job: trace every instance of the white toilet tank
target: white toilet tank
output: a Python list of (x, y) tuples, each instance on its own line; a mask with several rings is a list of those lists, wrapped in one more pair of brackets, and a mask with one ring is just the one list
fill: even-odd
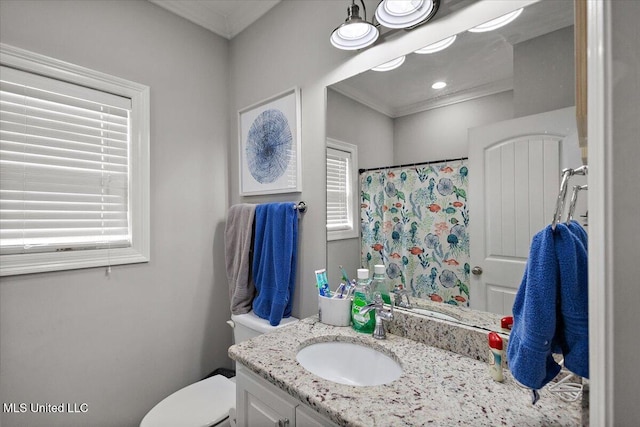
[(281, 327), (295, 323), (300, 319), (295, 318), (295, 317), (283, 318), (278, 326), (271, 326), (268, 320), (263, 319), (259, 317), (252, 311), (249, 313), (231, 316), (231, 321), (228, 322), (233, 329), (234, 333), (234, 343), (239, 343), (260, 335), (266, 333), (276, 330)]

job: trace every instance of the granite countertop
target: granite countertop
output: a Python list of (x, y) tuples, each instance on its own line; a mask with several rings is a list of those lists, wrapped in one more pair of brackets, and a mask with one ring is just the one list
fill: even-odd
[[(568, 403), (545, 390), (541, 390), (541, 399), (535, 406), (531, 405), (528, 391), (519, 387), (506, 369), (504, 383), (497, 383), (491, 379), (486, 363), (460, 354), (427, 345), (398, 335), (387, 334), (387, 340), (375, 340), (369, 335), (357, 333), (351, 327), (333, 327), (321, 323), (313, 316), (291, 325), (230, 347), (229, 356), (295, 398), (305, 403), (337, 424), (348, 426), (406, 426), (423, 425), (446, 426), (456, 425), (471, 426), (579, 426), (581, 422), (581, 401)], [(371, 346), (389, 355), (401, 364), (404, 372), (399, 379), (388, 384), (378, 386), (360, 387), (340, 384), (325, 380), (305, 370), (296, 360), (297, 350), (309, 344), (327, 341), (349, 341)]]

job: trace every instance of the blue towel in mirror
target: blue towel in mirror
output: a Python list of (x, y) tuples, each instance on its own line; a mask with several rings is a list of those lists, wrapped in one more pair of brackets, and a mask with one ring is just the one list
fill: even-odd
[(535, 235), (532, 242), (525, 272), (513, 306), (514, 323), (510, 336), (507, 351), (509, 369), (516, 380), (529, 388), (540, 389), (557, 375), (561, 368), (551, 355), (555, 352), (563, 354), (566, 368), (578, 375), (588, 378), (588, 272), (586, 247), (582, 240), (587, 235), (579, 237), (564, 224), (558, 224), (555, 231), (549, 226)]

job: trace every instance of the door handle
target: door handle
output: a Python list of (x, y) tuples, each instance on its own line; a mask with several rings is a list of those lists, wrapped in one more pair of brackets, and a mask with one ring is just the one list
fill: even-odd
[(479, 266), (475, 266), (472, 270), (472, 274), (476, 275), (477, 276), (481, 275), (483, 273), (483, 269)]

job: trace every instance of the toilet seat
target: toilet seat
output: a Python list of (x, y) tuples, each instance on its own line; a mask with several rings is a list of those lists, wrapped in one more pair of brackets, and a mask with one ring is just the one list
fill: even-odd
[(229, 411), (235, 407), (235, 383), (221, 375), (216, 375), (183, 388), (170, 395), (156, 405), (142, 420), (140, 427), (209, 427), (219, 423), (229, 416)]

